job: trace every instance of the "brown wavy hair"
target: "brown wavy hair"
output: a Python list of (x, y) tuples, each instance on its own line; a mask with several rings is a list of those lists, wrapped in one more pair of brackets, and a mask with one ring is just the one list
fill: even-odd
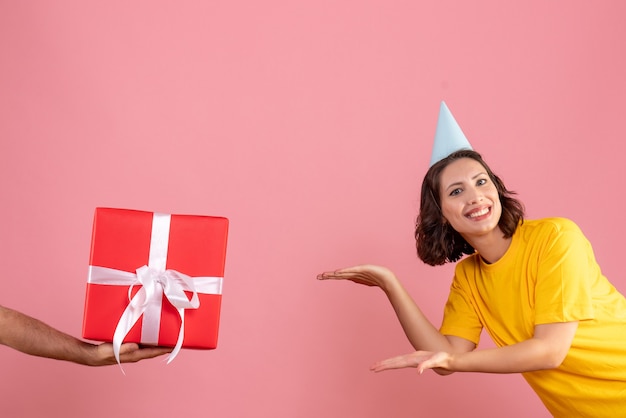
[(433, 266), (457, 261), (465, 254), (472, 254), (476, 251), (465, 239), (445, 221), (441, 210), (440, 187), (440, 177), (442, 172), (450, 163), (463, 158), (470, 158), (480, 163), (485, 169), (491, 180), (496, 185), (502, 208), (502, 213), (498, 224), (506, 239), (512, 237), (518, 226), (524, 219), (524, 205), (512, 196), (515, 192), (508, 190), (500, 178), (494, 174), (478, 152), (471, 150), (461, 150), (455, 152), (431, 166), (426, 174), (422, 183), (420, 211), (416, 221), (415, 236), (418, 257), (426, 264)]

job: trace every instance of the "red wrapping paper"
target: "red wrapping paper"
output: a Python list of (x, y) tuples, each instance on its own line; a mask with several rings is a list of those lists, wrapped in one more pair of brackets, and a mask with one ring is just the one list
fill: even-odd
[[(94, 219), (90, 260), (90, 265), (115, 269), (133, 273), (140, 267), (148, 264), (150, 249), (153, 212), (106, 208), (96, 208)], [(228, 226), (228, 219), (220, 217), (185, 215), (171, 215), (166, 267), (192, 277), (224, 277)], [(111, 342), (118, 322), (129, 302), (129, 286), (87, 283), (82, 336), (86, 339)], [(217, 347), (222, 294), (198, 294), (200, 305), (198, 309), (185, 309), (185, 320), (183, 348), (212, 349)], [(172, 347), (176, 345), (181, 323), (180, 316), (165, 297), (162, 301), (158, 345)], [(141, 343), (141, 317), (124, 338), (124, 342)], [(131, 297), (141, 288), (135, 284), (132, 288)], [(185, 292), (190, 298), (192, 292)]]

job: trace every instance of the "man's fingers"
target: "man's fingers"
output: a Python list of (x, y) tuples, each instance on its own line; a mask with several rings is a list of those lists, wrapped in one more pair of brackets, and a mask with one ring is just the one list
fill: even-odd
[(138, 344), (134, 343), (125, 343), (120, 346), (120, 355), (125, 354), (131, 353), (139, 349), (139, 348)]
[(174, 349), (170, 347), (140, 347), (134, 343), (124, 343), (120, 348), (120, 358), (121, 362), (136, 362), (140, 360), (152, 358), (166, 354), (171, 352)]

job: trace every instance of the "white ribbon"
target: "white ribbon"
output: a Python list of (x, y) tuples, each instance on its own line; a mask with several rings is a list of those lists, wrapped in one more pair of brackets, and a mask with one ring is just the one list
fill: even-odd
[[(136, 274), (120, 270), (96, 266), (89, 266), (89, 272), (88, 283), (108, 285), (118, 285), (129, 286), (128, 296), (130, 301), (122, 315), (116, 327), (113, 338), (113, 348), (116, 361), (120, 363), (120, 349), (122, 342), (139, 318), (143, 315), (141, 343), (158, 344), (162, 301), (164, 295), (176, 309), (181, 320), (181, 324), (176, 345), (168, 357), (168, 364), (175, 358), (181, 349), (184, 338), (184, 309), (197, 309), (200, 305), (198, 293), (207, 294), (222, 294), (223, 277), (191, 277), (174, 270), (165, 270), (165, 265), (169, 235), (169, 215), (161, 214), (154, 214), (149, 263), (137, 269)], [(141, 285), (140, 290), (131, 298), (131, 292), (134, 285)], [(190, 301), (184, 291), (192, 291), (192, 297)]]
[[(140, 267), (135, 274), (120, 270), (90, 265), (88, 283), (106, 285), (116, 285), (129, 286), (129, 303), (118, 322), (113, 338), (113, 347), (116, 360), (120, 363), (119, 352), (122, 342), (139, 318), (143, 315), (141, 343), (157, 344), (160, 324), (161, 309), (159, 305), (158, 312), (149, 312), (148, 307), (156, 300), (161, 301), (163, 294), (176, 309), (181, 319), (181, 324), (177, 342), (173, 350), (168, 357), (168, 364), (178, 355), (184, 339), (184, 309), (196, 309), (200, 306), (198, 293), (207, 294), (222, 294), (223, 277), (190, 277), (174, 270), (168, 270), (160, 272), (145, 266)], [(147, 334), (157, 336), (157, 342), (148, 341), (143, 337)], [(131, 298), (132, 287), (136, 285), (142, 285), (139, 291)], [(193, 291), (191, 301), (183, 291)]]

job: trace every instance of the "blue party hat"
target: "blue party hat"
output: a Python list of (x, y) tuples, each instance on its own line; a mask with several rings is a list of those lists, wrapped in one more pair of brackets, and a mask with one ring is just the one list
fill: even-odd
[(448, 156), (454, 152), (463, 149), (473, 150), (471, 145), (460, 128), (444, 101), (441, 101), (440, 110), (436, 130), (430, 164), (431, 166)]

